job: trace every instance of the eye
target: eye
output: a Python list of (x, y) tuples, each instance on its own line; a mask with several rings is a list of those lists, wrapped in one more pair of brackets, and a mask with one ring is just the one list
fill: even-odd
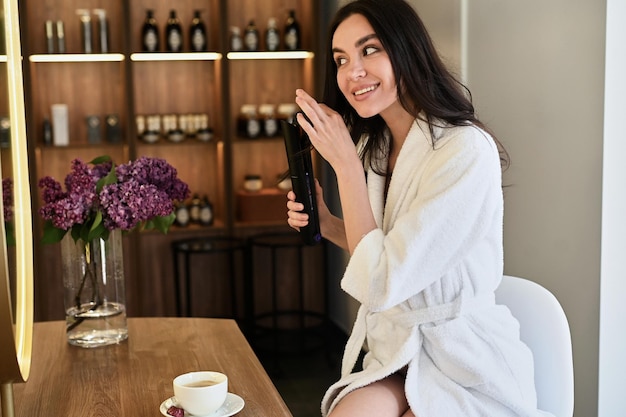
[(379, 48), (374, 46), (366, 46), (363, 50), (363, 55), (366, 56), (367, 56), (379, 51)]
[(339, 67), (343, 65), (347, 62), (347, 60), (346, 58), (341, 56), (337, 56), (336, 58), (335, 56), (335, 63), (337, 67)]

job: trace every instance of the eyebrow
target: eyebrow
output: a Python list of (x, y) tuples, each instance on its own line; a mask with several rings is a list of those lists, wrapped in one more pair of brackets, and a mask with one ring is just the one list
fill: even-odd
[[(359, 39), (355, 42), (355, 47), (357, 47), (357, 48), (361, 46), (367, 42), (372, 39), (377, 38), (377, 35), (374, 33), (367, 35)], [(332, 52), (334, 53), (339, 52), (346, 52), (341, 49), (334, 47), (336, 48), (332, 48)]]

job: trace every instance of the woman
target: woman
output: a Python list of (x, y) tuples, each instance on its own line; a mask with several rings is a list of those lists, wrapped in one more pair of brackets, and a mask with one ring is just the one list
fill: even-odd
[[(343, 356), (341, 379), (328, 389), (322, 403), (323, 416), (403, 416), (407, 417), (528, 416), (546, 415), (536, 409), (532, 355), (519, 338), (519, 326), (506, 307), (494, 305), (494, 292), (503, 274), (501, 169), (507, 164), (507, 155), (477, 118), (465, 90), (443, 66), (420, 19), (410, 5), (401, 0), (357, 0), (340, 9), (331, 25), (324, 104), (319, 103), (303, 90), (296, 91), (296, 101), (309, 120), (298, 114), (298, 121), (321, 156), (329, 162), (336, 174), (343, 218), (334, 217), (324, 203), (321, 188), (317, 185), (321, 235), (352, 254), (340, 286), (362, 304)], [(288, 224), (297, 230), (307, 224), (308, 218), (293, 192), (288, 193)], [(359, 353), (366, 343), (366, 353), (361, 371), (354, 370)]]

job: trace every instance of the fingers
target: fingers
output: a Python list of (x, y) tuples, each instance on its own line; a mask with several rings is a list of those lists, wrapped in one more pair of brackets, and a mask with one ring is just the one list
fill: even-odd
[(287, 205), (288, 210), (287, 213), (287, 222), (289, 226), (299, 231), (301, 227), (307, 226), (309, 215), (300, 211), (304, 210), (304, 205), (295, 201), (295, 194), (293, 191), (289, 191), (287, 195), (288, 200)]

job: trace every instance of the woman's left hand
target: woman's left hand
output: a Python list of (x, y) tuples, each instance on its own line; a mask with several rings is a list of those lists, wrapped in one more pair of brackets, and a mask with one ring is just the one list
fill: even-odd
[(340, 114), (336, 112), (324, 104), (318, 102), (301, 88), (296, 91), (296, 102), (305, 114), (309, 120), (299, 113), (297, 121), (307, 134), (313, 146), (320, 154), (333, 168), (336, 172), (342, 168), (346, 163), (353, 163), (357, 162), (360, 166), (360, 160), (357, 154), (356, 149), (349, 132)]

